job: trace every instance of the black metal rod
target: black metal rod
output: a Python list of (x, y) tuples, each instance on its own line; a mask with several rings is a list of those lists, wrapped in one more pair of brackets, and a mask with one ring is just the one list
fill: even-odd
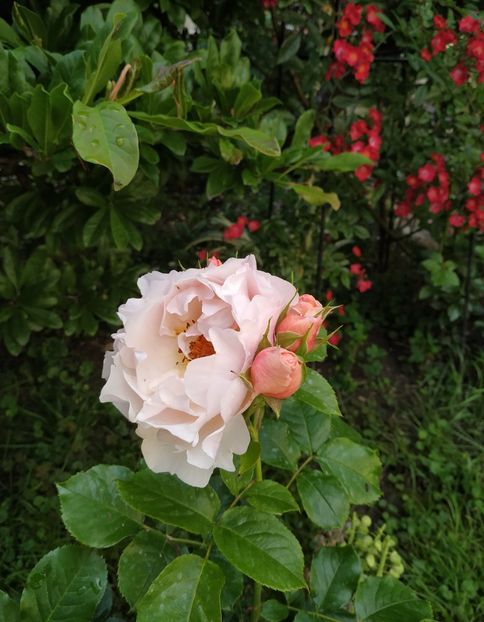
[(326, 210), (325, 206), (323, 206), (319, 209), (321, 209), (320, 218), (319, 235), (317, 257), (317, 266), (315, 282), (315, 292), (318, 297), (321, 294), (322, 284), (322, 268), (324, 245), (325, 228)]

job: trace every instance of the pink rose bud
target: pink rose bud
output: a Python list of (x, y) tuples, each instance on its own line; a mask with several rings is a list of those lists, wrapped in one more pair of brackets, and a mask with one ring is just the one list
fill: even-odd
[(302, 381), (302, 363), (294, 353), (278, 346), (273, 346), (261, 350), (256, 356), (252, 364), (251, 371), (251, 378), (254, 390), (258, 394), (278, 399), (285, 399), (291, 396), (300, 388)]
[(281, 321), (276, 330), (276, 335), (283, 333), (293, 333), (301, 337), (301, 339), (296, 339), (288, 345), (284, 344), (288, 349), (294, 352), (300, 347), (303, 338), (306, 336), (306, 345), (308, 352), (314, 348), (317, 336), (322, 325), (322, 319), (320, 315), (322, 310), (322, 304), (311, 295), (304, 293), (299, 299), (296, 305), (290, 307), (284, 319)]

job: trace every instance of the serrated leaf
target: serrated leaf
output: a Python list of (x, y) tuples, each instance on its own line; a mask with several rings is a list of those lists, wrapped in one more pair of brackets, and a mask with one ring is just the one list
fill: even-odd
[(330, 475), (326, 475), (317, 470), (307, 470), (300, 473), (297, 479), (297, 489), (301, 499), (302, 504), (306, 513), (312, 522), (323, 529), (341, 528), (343, 525), (348, 515), (350, 506), (347, 495), (344, 489), (336, 478)]
[(291, 511), (298, 511), (299, 507), (293, 496), (286, 487), (277, 482), (266, 479), (257, 483), (247, 491), (244, 497), (248, 503), (259, 510), (274, 514), (280, 514)]
[(95, 553), (76, 545), (67, 545), (50, 552), (41, 559), (28, 576), (26, 586), (22, 594), (20, 606), (22, 622), (91, 622), (96, 608), (102, 597), (107, 585), (107, 572), (104, 560)]
[(275, 467), (290, 471), (296, 470), (297, 466), (297, 462), (301, 453), (299, 447), (291, 435), (288, 427), (284, 422), (266, 419), (263, 424), (260, 435), (261, 451), (261, 457), (263, 462)]
[(273, 589), (287, 591), (305, 587), (303, 571), (304, 563), (302, 551), (299, 543), (291, 532), (276, 518), (270, 514), (261, 512), (252, 508), (240, 507), (228, 510), (224, 513), (220, 522), (216, 525), (213, 533), (216, 544), (225, 557), (239, 570), (254, 580)]
[(299, 400), (292, 397), (283, 402), (281, 414), (281, 421), (288, 425), (291, 435), (298, 444), (304, 454), (310, 455), (317, 452), (322, 445), (329, 437), (331, 430), (331, 416), (322, 412)]
[(320, 549), (313, 559), (311, 567), (311, 579), (310, 584), (312, 596), (317, 606), (324, 611), (336, 611), (349, 603), (356, 589), (361, 572), (361, 565), (360, 560), (351, 546), (341, 547), (324, 547)]
[(116, 484), (117, 480), (125, 480), (131, 476), (132, 472), (125, 467), (113, 465), (98, 465), (85, 472), (78, 473), (62, 483), (57, 485), (60, 501), (63, 521), (68, 531), (80, 542), (89, 546), (101, 548), (111, 546), (125, 538), (134, 534), (140, 529), (143, 517), (124, 502), (119, 493)]
[(115, 190), (120, 190), (132, 180), (138, 170), (139, 158), (138, 137), (135, 128), (124, 107), (117, 103), (106, 101), (95, 107), (90, 107), (78, 101), (73, 106), (73, 141), (76, 149), (83, 160), (106, 167), (110, 170), (113, 176)]
[(224, 581), (223, 573), (215, 563), (194, 555), (183, 555), (171, 562), (154, 581), (146, 594), (138, 605), (137, 622), (153, 622), (157, 620), (164, 620), (172, 622), (221, 622), (221, 613), (220, 596)]
[(341, 415), (336, 396), (334, 391), (328, 381), (316, 371), (308, 368), (305, 380), (299, 391), (294, 394), (295, 399), (303, 402), (328, 415)]
[(160, 573), (175, 557), (175, 553), (167, 541), (164, 535), (155, 531), (144, 531), (137, 534), (130, 544), (125, 548), (119, 559), (118, 566), (118, 588), (131, 607), (135, 608), (137, 602), (143, 597), (154, 580)]
[(261, 617), (268, 622), (281, 622), (287, 618), (289, 614), (289, 610), (287, 606), (279, 601), (274, 599), (269, 600), (264, 602), (261, 611)]
[(358, 504), (371, 503), (380, 497), (379, 480), (381, 468), (381, 463), (375, 451), (365, 446), (356, 443), (341, 436), (330, 441), (322, 447), (318, 453), (318, 462), (332, 473), (339, 481), (346, 491), (351, 503)]
[(129, 479), (119, 482), (119, 487), (122, 497), (130, 506), (151, 517), (164, 523), (180, 527), (192, 533), (204, 535), (211, 529), (214, 518), (220, 506), (220, 501), (214, 490), (209, 486), (202, 488), (191, 487), (172, 475), (155, 473), (148, 470), (143, 470), (132, 475)]
[(418, 599), (414, 592), (409, 588), (403, 585), (397, 580), (391, 577), (368, 577), (358, 585), (355, 600), (355, 606), (358, 619), (362, 622), (420, 622), (432, 616), (432, 611), (429, 603)]

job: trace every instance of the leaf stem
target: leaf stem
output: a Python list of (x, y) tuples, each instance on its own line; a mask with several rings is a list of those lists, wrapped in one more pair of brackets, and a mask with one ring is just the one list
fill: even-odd
[(387, 536), (384, 541), (381, 556), (376, 575), (378, 577), (382, 577), (383, 575), (385, 564), (387, 559), (390, 546), (391, 538)]
[[(258, 622), (260, 615), (261, 605), (262, 585), (254, 580), (253, 597), (253, 605), (251, 613), (250, 622)], [(254, 424), (252, 430), (252, 437), (254, 441), (259, 442), (259, 432), (264, 414), (264, 409), (260, 408), (256, 413), (254, 419)], [(255, 465), (255, 477), (257, 482), (262, 481), (263, 479), (262, 464), (260, 454)]]
[(204, 548), (207, 547), (207, 543), (187, 538), (181, 538), (172, 536), (160, 530), (150, 526), (151, 525), (144, 524), (143, 527), (145, 530), (154, 532), (164, 537), (168, 542), (182, 544), (186, 544), (192, 546), (196, 546)]
[(286, 488), (289, 489), (292, 484), (296, 479), (303, 469), (313, 460), (313, 456), (311, 455), (305, 460), (295, 472), (292, 476), (289, 481), (286, 485)]
[(302, 609), (288, 605), (287, 604), (287, 608), (292, 611), (298, 612), (302, 611), (303, 612), (309, 616), (311, 616), (324, 620), (328, 622), (339, 622), (339, 620), (321, 613)]

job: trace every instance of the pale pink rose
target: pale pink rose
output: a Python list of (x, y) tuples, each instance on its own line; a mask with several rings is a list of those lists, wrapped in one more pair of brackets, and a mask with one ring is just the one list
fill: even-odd
[(259, 352), (254, 360), (250, 371), (251, 379), (255, 393), (278, 399), (285, 399), (291, 396), (300, 388), (302, 381), (302, 363), (294, 353), (278, 346), (263, 349)]
[[(321, 316), (322, 304), (311, 295), (305, 294), (300, 296), (296, 304), (290, 307), (285, 317), (278, 326), (276, 330), (276, 334), (287, 333), (293, 333), (301, 337), (307, 335), (306, 339), (307, 349), (309, 352), (313, 349), (323, 321)], [(302, 339), (296, 339), (290, 344), (284, 344), (286, 348), (294, 352), (301, 346)]]
[(163, 274), (153, 271), (138, 280), (141, 298), (131, 299), (118, 310), (124, 327), (114, 334), (114, 351), (106, 354), (103, 376), (106, 380), (100, 398), (102, 402), (111, 402), (131, 421), (137, 424), (137, 433), (143, 439), (142, 451), (148, 467), (157, 472), (170, 472), (191, 485), (205, 487), (215, 466), (234, 471), (233, 454), (244, 454), (249, 444), (249, 434), (242, 414), (255, 396), (239, 376), (250, 368), (260, 342), (269, 323), (269, 334), (273, 335), (278, 318), (283, 309), (295, 295), (295, 289), (290, 283), (258, 270), (253, 255), (243, 259), (230, 259), (221, 265), (211, 262), (207, 267)]

